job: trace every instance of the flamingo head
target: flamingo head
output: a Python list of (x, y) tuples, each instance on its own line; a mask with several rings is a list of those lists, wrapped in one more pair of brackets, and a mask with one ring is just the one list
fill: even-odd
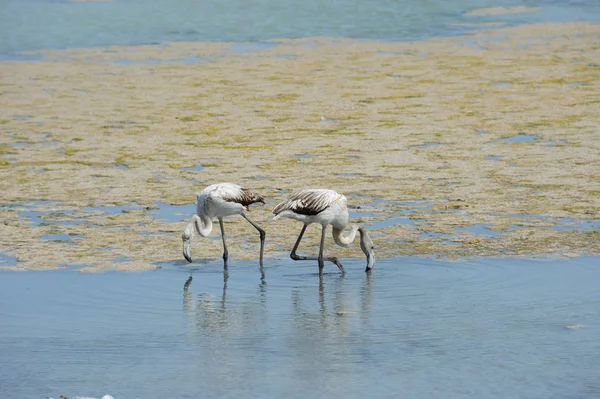
[(191, 241), (193, 233), (193, 230), (191, 230), (188, 225), (188, 229), (187, 227), (182, 234), (183, 250), (183, 255), (188, 262), (190, 263), (192, 262), (191, 253)]
[(369, 235), (367, 231), (364, 227), (359, 227), (360, 239), (360, 245), (361, 249), (367, 258), (367, 264), (365, 272), (370, 272), (373, 267), (374, 267), (375, 263), (374, 248), (375, 248), (374, 244)]

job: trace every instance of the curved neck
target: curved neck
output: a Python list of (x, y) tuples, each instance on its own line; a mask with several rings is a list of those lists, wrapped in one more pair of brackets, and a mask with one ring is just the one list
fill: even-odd
[(213, 225), (211, 218), (204, 215), (193, 215), (190, 224), (194, 224), (193, 225), (196, 231), (200, 236), (205, 237), (209, 235), (212, 231)]
[(336, 243), (341, 246), (345, 247), (352, 243), (356, 236), (359, 226), (355, 224), (353, 224), (350, 231), (343, 235), (344, 229), (333, 228), (333, 238)]

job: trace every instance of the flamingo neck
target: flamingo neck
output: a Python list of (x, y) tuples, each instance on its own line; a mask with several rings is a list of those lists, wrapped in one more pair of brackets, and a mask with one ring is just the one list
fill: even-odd
[(351, 244), (354, 240), (356, 236), (359, 226), (355, 224), (351, 225), (351, 230), (344, 234), (344, 229), (333, 228), (333, 238), (336, 243), (337, 244), (343, 247), (346, 247)]
[(201, 215), (194, 215), (190, 224), (194, 223), (193, 224), (196, 231), (200, 236), (205, 237), (209, 235), (212, 231), (213, 225), (211, 218), (203, 214)]

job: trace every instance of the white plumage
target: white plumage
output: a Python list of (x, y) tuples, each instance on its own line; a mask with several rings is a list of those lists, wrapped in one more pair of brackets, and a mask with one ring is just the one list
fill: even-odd
[(241, 215), (259, 232), (261, 241), (259, 262), (262, 267), (264, 250), (265, 232), (258, 225), (249, 219), (245, 213), (248, 209), (249, 205), (260, 202), (264, 205), (264, 199), (258, 194), (248, 189), (233, 183), (218, 183), (209, 186), (197, 194), (197, 199), (196, 214), (192, 218), (182, 234), (183, 248), (183, 254), (188, 262), (192, 262), (190, 245), (195, 232), (201, 236), (206, 237), (211, 233), (213, 226), (212, 219), (216, 217), (219, 221), (224, 249), (223, 258), (227, 267), (228, 252), (226, 244), (223, 221), (223, 217), (234, 215)]
[[(279, 204), (273, 209), (274, 219), (288, 218), (300, 221), (304, 224), (302, 229), (290, 256), (294, 260), (317, 260), (322, 273), (325, 259), (337, 265), (341, 272), (344, 272), (343, 266), (336, 257), (323, 258), (323, 251), (325, 232), (328, 225), (332, 225), (334, 241), (339, 245), (345, 247), (353, 242), (358, 231), (361, 237), (361, 248), (367, 257), (367, 272), (371, 270), (375, 263), (373, 243), (364, 227), (353, 224), (350, 231), (346, 234), (342, 234), (349, 221), (349, 213), (347, 207), (347, 198), (343, 195), (328, 189), (304, 189), (291, 194), (287, 200)], [(321, 242), (318, 257), (310, 256), (297, 256), (296, 251), (308, 225), (314, 223), (321, 224), (322, 228)]]

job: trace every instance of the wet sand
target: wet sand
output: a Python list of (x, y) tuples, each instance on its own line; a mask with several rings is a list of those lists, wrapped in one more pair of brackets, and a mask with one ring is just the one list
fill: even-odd
[[(92, 271), (107, 268), (138, 270), (155, 268), (158, 262), (182, 262), (180, 234), (190, 216), (166, 223), (149, 215), (157, 201), (173, 205), (193, 204), (196, 192), (213, 182), (232, 181), (257, 190), (268, 200), (264, 208), (251, 209), (250, 216), (267, 230), (267, 257), (286, 257), (301, 226), (293, 221), (270, 221), (270, 209), (296, 187), (329, 187), (346, 194), (360, 221), (371, 225), (378, 256), (421, 255), (449, 258), (485, 256), (574, 256), (600, 253), (600, 143), (597, 136), (600, 123), (600, 51), (598, 22), (531, 25), (483, 31), (473, 35), (423, 41), (394, 43), (318, 38), (273, 41), (263, 45), (236, 43), (176, 43), (145, 46), (38, 51), (41, 61), (0, 61), (0, 126), (1, 254), (18, 262), (4, 262), (7, 269), (46, 269), (78, 265)], [(232, 260), (257, 258), (258, 235), (242, 218), (231, 217), (226, 224)], [(197, 260), (220, 258), (221, 240), (196, 239), (192, 251)], [(328, 236), (328, 249), (343, 257), (363, 257), (358, 244), (348, 249), (336, 248)], [(117, 214), (82, 213), (83, 207), (130, 206)], [(316, 251), (318, 228), (313, 228), (301, 250)], [(33, 224), (23, 210), (42, 212), (43, 223)], [(40, 239), (49, 234), (71, 234), (71, 240)], [(403, 216), (409, 223), (390, 224), (383, 221)]]

